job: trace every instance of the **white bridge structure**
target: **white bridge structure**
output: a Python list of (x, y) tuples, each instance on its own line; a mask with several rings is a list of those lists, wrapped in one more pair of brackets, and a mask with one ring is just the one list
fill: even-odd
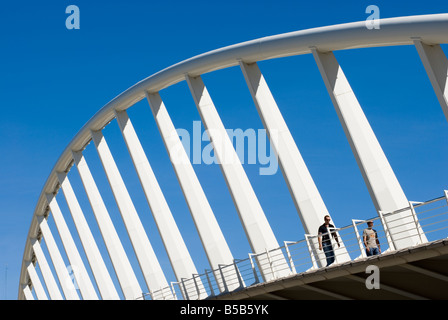
[[(234, 45), (202, 54), (169, 67), (132, 86), (100, 109), (79, 131), (56, 162), (43, 188), (34, 211), (24, 251), (17, 299), (109, 300), (114, 299), (204, 299), (232, 297), (236, 299), (251, 298), (250, 288), (268, 288), (269, 284), (297, 280), (297, 276), (354, 264), (366, 260), (360, 229), (367, 220), (354, 220), (352, 225), (336, 229), (342, 246), (335, 246), (335, 263), (326, 268), (325, 255), (318, 249), (316, 232), (326, 214), (330, 215), (286, 123), (257, 62), (276, 58), (311, 54), (314, 58), (352, 150), (378, 215), (373, 217), (383, 248), (382, 258), (435, 243), (439, 246), (438, 255), (446, 254), (448, 193), (444, 190), (432, 200), (418, 203), (407, 199), (333, 51), (392, 46), (414, 46), (420, 57), (441, 107), (448, 121), (448, 60), (440, 45), (448, 43), (448, 13), (384, 19), (380, 20), (380, 29), (368, 30), (365, 21), (317, 28), (267, 37)], [(236, 66), (240, 69), (276, 155), (284, 178), (306, 234), (300, 241), (279, 243), (240, 161), (201, 75)], [(182, 81), (186, 81), (204, 126), (208, 131), (215, 153), (251, 249), (246, 257), (234, 257), (225, 238), (175, 127), (160, 92)], [(182, 225), (177, 224), (147, 157), (151, 150), (145, 151), (126, 111), (143, 99), (147, 100), (164, 143), (210, 266), (206, 271), (197, 269), (181, 234)], [(142, 221), (103, 133), (104, 129), (113, 121), (117, 121), (177, 281), (169, 283), (146, 232)], [(125, 249), (89, 166), (89, 160), (84, 151), (89, 144), (94, 144), (140, 269), (131, 266), (129, 252)], [(69, 179), (73, 170), (78, 172), (101, 236), (94, 236)], [(447, 285), (447, 274), (409, 265), (408, 270), (417, 270)], [(107, 269), (104, 254), (99, 249), (98, 242), (103, 242), (114, 270)], [(327, 293), (336, 299), (345, 295), (314, 287), (313, 292)], [(74, 238), (75, 233), (83, 245), (76, 245)], [(57, 232), (63, 247), (54, 240)], [(56, 229), (47, 222), (51, 216)], [(312, 288), (311, 284), (304, 284), (302, 288)], [(138, 274), (145, 280), (143, 287)], [(413, 298), (419, 295), (407, 293)]]

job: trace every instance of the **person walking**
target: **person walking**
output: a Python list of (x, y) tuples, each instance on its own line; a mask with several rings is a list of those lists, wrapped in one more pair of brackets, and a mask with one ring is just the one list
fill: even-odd
[(370, 256), (377, 255), (381, 253), (380, 243), (377, 235), (377, 231), (373, 228), (373, 221), (371, 220), (367, 222), (367, 224), (368, 228), (364, 229), (363, 232), (363, 241), (364, 243), (367, 256)]
[[(329, 215), (324, 216), (324, 223), (319, 227), (318, 232), (319, 249), (324, 251), (326, 257), (327, 267), (332, 264), (335, 260), (335, 255), (332, 244), (330, 236), (330, 230), (328, 229), (335, 229), (334, 225), (330, 224), (331, 219)], [(332, 232), (331, 235), (336, 241), (339, 248), (340, 246), (339, 240), (336, 232)]]

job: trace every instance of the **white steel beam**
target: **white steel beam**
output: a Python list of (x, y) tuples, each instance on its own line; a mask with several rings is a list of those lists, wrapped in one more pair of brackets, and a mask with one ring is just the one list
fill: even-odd
[(81, 257), (60, 209), (54, 194), (47, 194), (47, 200), (63, 245), (71, 265), (70, 266), (77, 284), (79, 286), (80, 292), (84, 300), (97, 300), (98, 298), (94, 287), (91, 281)]
[[(159, 93), (147, 93), (147, 98), (171, 161), (193, 219), (212, 270), (218, 270), (220, 265), (228, 265), (233, 263), (233, 257), (206, 196), (195, 173), (185, 150)], [(220, 273), (216, 271), (215, 276), (221, 291), (224, 291)], [(229, 290), (235, 289), (239, 285), (231, 284)]]
[(103, 300), (118, 300), (119, 297), (109, 273), (87, 222), (66, 173), (59, 172), (57, 175), (65, 197), (80, 239), (93, 275), (98, 287), (99, 292)]
[[(316, 48), (311, 48), (313, 55), (344, 130), (372, 199), (377, 211), (389, 212), (408, 207), (409, 203), (364, 113), (350, 85), (336, 59), (333, 52), (320, 53)], [(414, 245), (420, 241), (416, 231), (416, 227), (410, 214), (406, 216), (405, 212), (400, 215), (401, 219), (389, 224), (389, 228), (393, 230), (391, 235), (397, 249)]]
[(27, 267), (27, 271), (33, 285), (36, 295), (39, 300), (48, 300), (47, 294), (46, 293), (42, 285), (34, 266), (32, 262), (30, 261), (29, 260)]
[(46, 245), (51, 259), (53, 263), (55, 271), (66, 300), (79, 300), (79, 296), (61, 255), (47, 222), (44, 216), (38, 216), (37, 219), (41, 231), (45, 240)]
[(146, 233), (130, 196), (115, 162), (104, 137), (101, 131), (91, 131), (91, 134), (111, 188), (121, 214), (146, 283), (152, 293), (168, 286), (165, 276)]
[(22, 290), (26, 300), (34, 300), (34, 297), (28, 285), (23, 285), (22, 288)]
[(441, 107), (447, 120), (448, 120), (448, 60), (441, 47), (439, 44), (431, 45), (426, 44), (419, 39), (414, 40), (414, 44), (422, 61)]
[[(183, 278), (189, 278), (194, 274), (198, 273), (196, 268), (175, 221), (167, 202), (156, 178), (141, 144), (127, 113), (123, 112), (116, 112), (116, 118), (130, 154), (155, 221), (177, 279), (179, 281)], [(204, 295), (206, 294), (201, 281), (198, 278), (199, 285)]]
[(51, 300), (62, 300), (63, 298), (58, 287), (55, 279), (52, 273), (42, 249), (38, 240), (35, 238), (31, 240), (31, 244), (41, 271), (48, 292)]
[[(306, 234), (317, 234), (317, 231), (324, 221), (325, 215), (330, 215), (324, 202), (303, 159), (282, 115), (261, 71), (256, 63), (248, 64), (240, 60), (240, 65), (260, 117), (269, 137), (275, 135), (276, 139), (269, 139), (278, 157), (279, 164)], [(350, 257), (347, 252), (343, 243), (342, 239), (340, 239), (341, 247), (336, 251), (338, 262), (350, 261)]]
[(95, 217), (118, 280), (125, 299), (129, 300), (133, 300), (141, 296), (142, 291), (131, 265), (105, 205), (101, 195), (94, 180), (84, 156), (81, 151), (71, 152), (76, 165)]
[[(279, 247), (277, 240), (268, 222), (261, 206), (231, 142), (224, 126), (209, 94), (200, 76), (196, 77), (192, 77), (187, 75), (186, 79), (205, 128), (206, 128), (214, 149), (240, 218), (250, 244), (251, 248), (254, 253), (261, 253)], [(275, 276), (267, 266), (261, 266), (262, 273), (266, 280), (285, 275), (291, 272), (283, 267), (287, 266), (286, 259), (283, 259), (275, 264), (283, 266), (277, 268), (274, 265)]]

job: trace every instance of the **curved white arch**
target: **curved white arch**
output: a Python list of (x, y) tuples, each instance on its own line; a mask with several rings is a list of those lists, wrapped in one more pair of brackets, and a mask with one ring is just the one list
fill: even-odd
[(68, 172), (73, 164), (72, 152), (82, 151), (91, 140), (91, 132), (100, 130), (116, 117), (116, 112), (124, 111), (136, 103), (145, 98), (147, 93), (156, 93), (163, 89), (186, 79), (186, 75), (194, 77), (217, 70), (238, 65), (242, 62), (249, 64), (258, 61), (303, 54), (310, 54), (315, 48), (320, 52), (329, 52), (349, 49), (387, 46), (414, 45), (414, 41), (419, 41), (427, 45), (435, 45), (448, 43), (448, 14), (436, 14), (432, 15), (413, 16), (384, 19), (380, 20), (381, 28), (377, 30), (368, 30), (364, 21), (310, 29), (266, 37), (230, 46), (199, 55), (169, 67), (139, 82), (116, 97), (99, 110), (81, 129), (64, 150), (51, 171), (39, 198), (34, 212), (25, 247), (19, 285), (19, 300), (25, 297), (21, 286), (27, 285), (27, 263), (33, 258), (31, 240), (38, 237), (38, 218), (46, 214), (47, 201), (46, 194), (56, 194), (59, 186), (57, 172)]

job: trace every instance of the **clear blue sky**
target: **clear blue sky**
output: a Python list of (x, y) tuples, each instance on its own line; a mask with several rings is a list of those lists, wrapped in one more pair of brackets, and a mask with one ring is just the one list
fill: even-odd
[[(328, 25), (366, 20), (366, 6), (374, 4), (380, 7), (380, 18), (448, 12), (447, 1), (307, 1), (283, 0), (171, 1), (64, 1), (26, 1), (2, 3), (0, 10), (0, 111), (0, 179), (0, 299), (16, 299), (21, 262), (27, 233), (38, 197), (51, 169), (66, 146), (82, 126), (106, 103), (137, 82), (171, 65), (196, 55), (225, 46), (270, 35)], [(414, 47), (401, 47), (337, 52), (337, 56), (409, 200), (422, 201), (440, 196), (448, 186), (448, 143), (448, 126)], [(377, 215), (314, 61), (309, 55), (259, 63), (261, 68), (327, 206), (337, 226), (349, 225), (351, 218), (368, 218)], [(188, 212), (148, 107), (144, 101), (128, 112), (145, 147), (153, 150), (148, 156), (177, 220), (185, 230), (183, 234), (193, 253), (199, 246)], [(203, 76), (227, 128), (262, 128), (255, 109), (238, 67)], [(303, 239), (303, 231), (280, 172), (273, 176), (258, 176), (258, 166), (245, 166), (279, 242)], [(241, 227), (236, 226), (237, 215), (217, 166), (195, 166), (235, 257), (247, 258), (248, 245), (243, 240)], [(176, 125), (191, 131), (193, 120), (200, 120), (185, 83), (161, 92)], [(112, 149), (117, 159), (122, 159), (124, 175), (130, 189), (139, 187), (135, 177), (126, 169), (130, 162), (123, 146), (118, 143)], [(80, 30), (65, 29), (66, 7), (72, 4), (79, 6), (81, 21)], [(152, 232), (151, 237), (163, 266), (169, 266), (156, 233)], [(135, 201), (141, 216), (150, 217), (150, 212), (138, 191)], [(120, 136), (115, 123), (104, 132), (108, 141)], [(93, 167), (99, 163), (91, 147), (85, 154)], [(203, 257), (198, 259), (198, 271), (205, 269)], [(150, 230), (154, 230), (149, 218), (141, 218)], [(75, 176), (72, 183), (79, 186)]]

